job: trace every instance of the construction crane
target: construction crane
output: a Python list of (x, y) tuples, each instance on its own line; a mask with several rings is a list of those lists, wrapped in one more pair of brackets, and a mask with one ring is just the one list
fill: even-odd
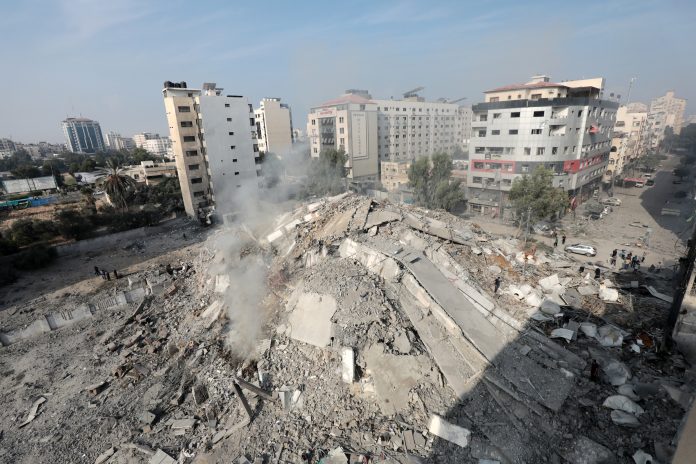
[(417, 97), (418, 96), (417, 93), (418, 92), (424, 89), (426, 87), (420, 86), (404, 93), (403, 96), (404, 98), (408, 98), (416, 96)]

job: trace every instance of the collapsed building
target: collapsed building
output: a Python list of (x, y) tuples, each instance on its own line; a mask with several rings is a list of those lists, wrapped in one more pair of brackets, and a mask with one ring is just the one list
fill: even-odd
[(0, 459), (10, 462), (173, 462), (358, 463), (372, 462), (533, 463), (670, 462), (675, 451), (685, 411), (690, 407), (694, 380), (688, 362), (677, 352), (661, 353), (662, 325), (670, 306), (669, 282), (657, 276), (604, 273), (601, 280), (578, 270), (579, 265), (564, 253), (489, 234), (477, 225), (445, 213), (375, 202), (362, 196), (345, 194), (307, 204), (273, 218), (272, 223), (213, 230), (206, 241), (151, 262), (149, 268), (104, 286), (90, 295), (67, 292), (47, 315), (42, 316), (35, 300), (2, 313), (4, 436)]

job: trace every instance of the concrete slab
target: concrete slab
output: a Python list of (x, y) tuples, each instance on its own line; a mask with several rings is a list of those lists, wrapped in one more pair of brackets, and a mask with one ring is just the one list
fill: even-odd
[(410, 390), (418, 383), (422, 376), (421, 365), (418, 358), (413, 356), (400, 356), (384, 353), (384, 346), (380, 344), (374, 344), (364, 354), (368, 372), (373, 376), (377, 398), (380, 408), (385, 415), (392, 415), (409, 408)]
[(335, 237), (340, 237), (344, 236), (357, 209), (358, 208), (351, 208), (339, 213), (335, 213), (333, 217), (327, 222), (322, 230), (317, 234), (317, 238), (324, 239)]
[[(291, 338), (319, 347), (323, 347), (328, 346), (333, 335), (333, 326), (330, 320), (337, 308), (336, 300), (331, 296), (326, 294), (310, 293), (306, 293), (300, 292), (297, 298), (289, 318), (289, 322), (291, 327)], [(290, 301), (296, 300), (292, 297)]]
[(379, 226), (387, 223), (396, 221), (401, 220), (402, 216), (400, 214), (390, 211), (380, 210), (378, 211), (374, 211), (369, 213), (366, 221), (364, 227), (365, 229), (369, 229), (374, 226)]
[(458, 445), (462, 447), (468, 447), (471, 433), (468, 429), (449, 423), (439, 416), (434, 414), (431, 418), (429, 426), (429, 432), (432, 434)]

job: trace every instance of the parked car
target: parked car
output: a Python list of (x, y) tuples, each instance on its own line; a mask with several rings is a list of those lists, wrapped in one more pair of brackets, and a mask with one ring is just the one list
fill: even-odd
[(611, 197), (613, 198), (606, 198), (601, 200), (600, 203), (604, 205), (616, 206), (620, 206), (622, 202), (620, 198)]
[(646, 179), (649, 179), (653, 176), (650, 174), (646, 173), (641, 176)]
[(584, 255), (592, 257), (596, 256), (597, 252), (596, 248), (592, 246), (588, 245), (580, 244), (574, 244), (565, 247), (565, 251), (567, 252)]
[(655, 183), (654, 179), (648, 179), (646, 182), (646, 186), (653, 186)]
[(642, 188), (644, 187), (644, 183), (642, 182), (636, 182), (635, 185), (636, 188)]
[(603, 217), (603, 213), (596, 212), (592, 212), (590, 213), (589, 213), (588, 217), (593, 220), (598, 220), (602, 218)]

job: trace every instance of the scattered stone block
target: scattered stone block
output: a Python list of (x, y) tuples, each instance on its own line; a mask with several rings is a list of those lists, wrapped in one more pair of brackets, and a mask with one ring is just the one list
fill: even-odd
[(192, 387), (192, 393), (195, 403), (199, 406), (203, 404), (209, 397), (207, 387), (203, 384), (197, 384)]
[(471, 433), (469, 430), (454, 424), (452, 424), (446, 421), (441, 417), (437, 415), (432, 415), (429, 426), (429, 432), (434, 435), (463, 447), (468, 447)]
[(116, 451), (116, 447), (112, 447), (107, 450), (98, 456), (95, 461), (95, 464), (102, 464), (106, 462), (108, 460), (114, 455)]
[(155, 453), (149, 461), (149, 464), (177, 464), (177, 461), (160, 449), (157, 449)]

